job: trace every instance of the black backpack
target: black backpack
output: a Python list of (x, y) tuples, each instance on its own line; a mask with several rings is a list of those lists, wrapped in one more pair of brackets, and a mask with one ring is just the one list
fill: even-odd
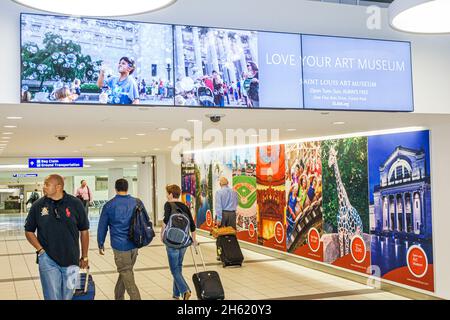
[(131, 220), (128, 236), (129, 240), (131, 241), (139, 248), (149, 245), (153, 239), (155, 235), (155, 233), (153, 229), (153, 225), (149, 218), (147, 213), (141, 200), (136, 199), (136, 203)]

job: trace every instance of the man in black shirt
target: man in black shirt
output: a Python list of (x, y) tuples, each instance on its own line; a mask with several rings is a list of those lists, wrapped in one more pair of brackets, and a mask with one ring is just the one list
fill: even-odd
[[(54, 174), (47, 177), (44, 183), (44, 196), (35, 202), (30, 210), (25, 223), (25, 234), (27, 239), (36, 249), (37, 259), (42, 287), (45, 300), (68, 300), (72, 299), (74, 289), (78, 279), (79, 267), (88, 268), (89, 224), (82, 202), (64, 191), (64, 181), (62, 177)], [(80, 233), (81, 235), (81, 260), (79, 244)], [(34, 234), (37, 229), (37, 238)]]

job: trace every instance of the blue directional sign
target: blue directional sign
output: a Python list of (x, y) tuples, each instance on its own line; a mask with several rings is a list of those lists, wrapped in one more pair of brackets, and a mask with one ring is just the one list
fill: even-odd
[(31, 173), (25, 174), (15, 173), (14, 175), (13, 173), (13, 178), (25, 178), (38, 177), (38, 174), (36, 173)]
[(29, 161), (29, 168), (82, 168), (83, 166), (83, 158), (30, 158)]

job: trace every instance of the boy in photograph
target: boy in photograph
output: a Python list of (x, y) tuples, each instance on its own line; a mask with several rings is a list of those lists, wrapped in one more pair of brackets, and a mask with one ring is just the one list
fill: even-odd
[(139, 95), (138, 86), (134, 78), (131, 76), (134, 72), (136, 68), (133, 60), (127, 57), (122, 57), (119, 61), (118, 68), (119, 76), (114, 76), (109, 78), (105, 80), (105, 72), (103, 68), (101, 71), (97, 83), (97, 85), (101, 88), (106, 85), (110, 88), (111, 92), (109, 95), (108, 104), (139, 104)]

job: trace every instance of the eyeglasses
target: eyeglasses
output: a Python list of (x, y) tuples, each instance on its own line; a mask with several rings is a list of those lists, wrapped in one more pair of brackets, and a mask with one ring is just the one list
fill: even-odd
[(59, 220), (61, 219), (61, 217), (59, 213), (57, 208), (55, 208), (54, 211), (56, 219)]

